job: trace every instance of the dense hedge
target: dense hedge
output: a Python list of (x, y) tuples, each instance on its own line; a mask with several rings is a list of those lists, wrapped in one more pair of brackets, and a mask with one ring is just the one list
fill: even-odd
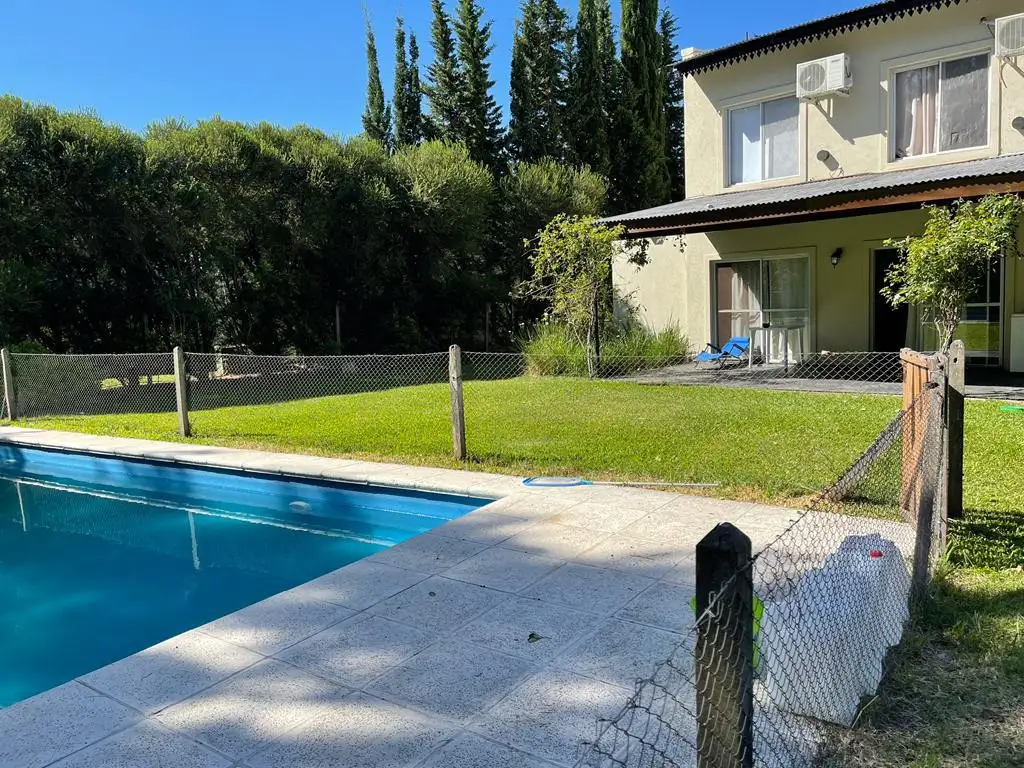
[(340, 307), (341, 351), (405, 351), (481, 344), (489, 303), (493, 347), (508, 342), (536, 317), (533, 308), (513, 303), (509, 291), (530, 269), (522, 243), (559, 211), (591, 215), (600, 209), (606, 189), (595, 174), (546, 162), (514, 168), (500, 180), (470, 160), (463, 146), (429, 143), (392, 154), (364, 138), (344, 141), (303, 126), (247, 125), (216, 119), (188, 125), (173, 121), (156, 124), (140, 136), (86, 114), (66, 113), (3, 96), (0, 100), (0, 343), (34, 343), (57, 352), (164, 350), (177, 343), (198, 351), (220, 344), (243, 344), (260, 353), (335, 351), (335, 306)]

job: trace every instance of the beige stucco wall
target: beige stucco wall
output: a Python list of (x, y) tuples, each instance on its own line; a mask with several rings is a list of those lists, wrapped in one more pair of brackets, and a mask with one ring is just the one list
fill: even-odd
[[(741, 185), (741, 188), (794, 183), (842, 174), (848, 175), (928, 164), (941, 164), (993, 155), (1024, 152), (1024, 133), (1011, 128), (1013, 118), (1024, 113), (1024, 73), (1010, 61), (993, 58), (990, 73), (990, 142), (989, 147), (890, 162), (888, 156), (889, 84), (893, 68), (910, 65), (928, 56), (963, 55), (992, 49), (992, 31), (978, 22), (981, 17), (994, 18), (1024, 11), (1022, 0), (976, 0), (808, 43), (685, 79), (686, 181), (688, 198), (735, 189), (726, 186), (726, 117), (729, 107), (795, 93), (796, 64), (843, 51), (851, 56), (853, 87), (850, 96), (801, 105), (801, 174), (788, 180)], [(827, 149), (839, 163), (839, 169), (831, 169), (815, 158), (819, 149)]]
[[(810, 257), (811, 321), (806, 351), (871, 351), (873, 301), (880, 300), (873, 291), (872, 250), (883, 246), (884, 239), (920, 233), (925, 218), (921, 209), (829, 220), (655, 238), (648, 240), (649, 263), (640, 269), (620, 259), (614, 266), (613, 275), (616, 288), (637, 308), (641, 321), (655, 330), (673, 326), (685, 334), (694, 348), (714, 340), (712, 274), (714, 262), (748, 258), (806, 254)], [(1011, 314), (1024, 313), (1024, 260), (1009, 260), (1005, 267), (1003, 360), (1009, 361)], [(836, 248), (844, 249), (839, 265), (833, 269), (829, 258)], [(1024, 226), (1018, 240), (1024, 244)]]

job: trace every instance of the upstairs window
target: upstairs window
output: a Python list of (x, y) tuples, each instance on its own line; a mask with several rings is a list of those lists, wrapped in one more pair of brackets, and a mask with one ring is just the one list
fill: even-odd
[(730, 184), (750, 182), (793, 176), (799, 174), (799, 104), (795, 96), (767, 101), (748, 107), (730, 110), (728, 118), (729, 130), (729, 142)]
[(989, 55), (984, 53), (967, 57), (955, 59), (896, 73), (894, 87), (894, 137), (893, 160), (988, 145), (989, 77)]

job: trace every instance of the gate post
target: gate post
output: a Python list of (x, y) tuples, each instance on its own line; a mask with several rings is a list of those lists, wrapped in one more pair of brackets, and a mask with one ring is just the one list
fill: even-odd
[(951, 344), (947, 358), (945, 397), (945, 463), (943, 476), (945, 509), (947, 517), (957, 519), (963, 516), (964, 411), (965, 399), (965, 344), (958, 339)]
[(2, 367), (3, 395), (6, 401), (9, 420), (13, 422), (17, 417), (17, 410), (13, 372), (9, 351), (6, 347), (0, 350), (0, 367)]
[(744, 533), (730, 523), (720, 523), (696, 545), (696, 614), (698, 622), (695, 650), (697, 735), (697, 768), (753, 768), (753, 686), (754, 664), (753, 629), (753, 590), (751, 568), (751, 541)]
[(179, 432), (182, 437), (189, 437), (191, 433), (188, 405), (188, 389), (187, 372), (183, 350), (179, 345), (173, 348), (173, 363)]

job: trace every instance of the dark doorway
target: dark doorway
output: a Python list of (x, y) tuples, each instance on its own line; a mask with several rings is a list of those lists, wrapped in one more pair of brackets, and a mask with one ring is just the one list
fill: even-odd
[(887, 352), (895, 352), (906, 346), (908, 315), (908, 308), (905, 304), (894, 308), (880, 293), (885, 283), (885, 276), (889, 268), (899, 257), (899, 251), (893, 247), (874, 250), (872, 283), (873, 297), (873, 316), (872, 351)]

